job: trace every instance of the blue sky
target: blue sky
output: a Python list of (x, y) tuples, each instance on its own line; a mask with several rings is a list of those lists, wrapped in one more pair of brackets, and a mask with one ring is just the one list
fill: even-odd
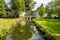
[[(40, 3), (43, 3), (45, 7), (51, 0), (33, 0), (36, 1), (37, 5), (36, 3), (34, 10), (42, 4)], [(10, 3), (10, 0), (5, 0), (7, 4), (9, 1)]]

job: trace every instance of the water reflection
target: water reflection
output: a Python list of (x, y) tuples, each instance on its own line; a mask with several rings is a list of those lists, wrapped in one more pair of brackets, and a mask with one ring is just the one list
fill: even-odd
[(34, 30), (35, 31), (32, 36), (29, 40), (43, 40), (42, 36), (40, 35), (36, 28), (36, 26), (31, 26)]
[(11, 37), (12, 36), (11, 33), (10, 31), (10, 33), (6, 38), (6, 40), (12, 40)]
[(5, 36), (1, 38), (0, 39), (1, 40), (6, 40), (6, 36)]
[(29, 25), (31, 24), (29, 23), (24, 26), (19, 25), (21, 24), (17, 24), (17, 25), (10, 33), (6, 38), (6, 40), (43, 40), (42, 36), (40, 35), (39, 34), (39, 33), (36, 28), (36, 26)]
[(30, 37), (31, 39), (32, 33), (30, 30), (30, 26), (29, 28), (27, 25), (22, 27), (19, 23), (14, 29), (14, 31), (13, 29), (11, 36), (12, 34), (12, 40), (28, 40)]

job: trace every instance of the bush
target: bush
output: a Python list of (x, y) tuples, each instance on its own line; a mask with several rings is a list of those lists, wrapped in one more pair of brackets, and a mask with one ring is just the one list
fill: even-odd
[(58, 17), (54, 16), (54, 19), (58, 19)]
[(44, 17), (44, 19), (52, 19), (52, 17)]

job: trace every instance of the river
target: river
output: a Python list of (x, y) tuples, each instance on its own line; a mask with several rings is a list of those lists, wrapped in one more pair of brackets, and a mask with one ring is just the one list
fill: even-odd
[(41, 34), (40, 36), (40, 33), (37, 29), (35, 25), (31, 23), (27, 23), (26, 25), (22, 20), (23, 24), (24, 25), (25, 24), (25, 26), (21, 26), (19, 24), (19, 27), (17, 27), (12, 31), (8, 34), (10, 35), (7, 35), (6, 40), (44, 40), (42, 36)]
[[(24, 26), (21, 26), (19, 23), (12, 31), (10, 31), (10, 33), (6, 36), (6, 38), (4, 38), (4, 40), (44, 40), (44, 38), (42, 36), (39, 31), (37, 30), (36, 26), (33, 23), (26, 23), (26, 24), (24, 23), (24, 21), (21, 22), (22, 23), (22, 25), (24, 25)], [(25, 24), (25, 25), (24, 24)]]

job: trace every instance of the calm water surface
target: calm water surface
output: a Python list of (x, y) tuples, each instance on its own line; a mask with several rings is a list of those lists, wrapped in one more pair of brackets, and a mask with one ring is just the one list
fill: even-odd
[[(23, 22), (25, 25), (26, 26), (22, 26), (18, 24), (6, 37), (0, 40), (44, 40), (42, 36), (41, 34), (40, 36), (40, 34), (36, 28), (36, 26), (30, 24), (31, 25), (27, 25)], [(28, 24), (30, 23), (26, 23)]]
[(30, 25), (26, 26), (20, 27), (22, 26), (18, 27), (16, 27), (6, 38), (6, 40), (43, 40), (43, 38), (39, 33), (36, 28), (37, 27), (33, 25)]

